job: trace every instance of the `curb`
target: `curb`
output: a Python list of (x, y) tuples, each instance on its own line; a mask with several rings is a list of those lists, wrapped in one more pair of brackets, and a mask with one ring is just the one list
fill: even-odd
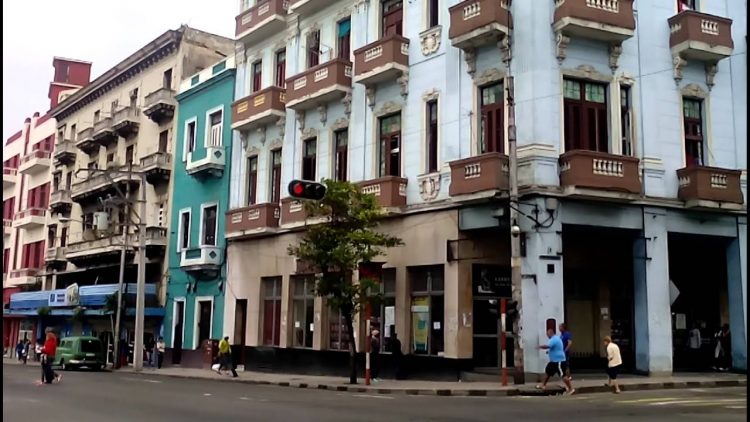
[[(549, 396), (562, 394), (564, 390), (556, 388), (543, 391), (525, 388), (491, 389), (462, 389), (458, 390), (446, 389), (399, 389), (344, 385), (281, 381), (274, 381), (243, 379), (216, 379), (217, 381), (232, 382), (253, 385), (265, 385), (283, 387), (326, 390), (340, 392), (367, 393), (383, 395), (432, 396), (496, 397), (523, 396)], [(747, 387), (747, 379), (738, 379), (736, 380), (697, 381), (641, 383), (620, 385), (621, 391), (635, 391), (698, 388)], [(600, 386), (584, 386), (576, 388), (576, 395), (600, 393), (611, 393), (611, 388), (602, 385)], [(212, 378), (190, 375), (183, 375), (148, 372), (131, 372), (140, 375), (154, 375), (175, 378), (203, 380), (212, 380)]]

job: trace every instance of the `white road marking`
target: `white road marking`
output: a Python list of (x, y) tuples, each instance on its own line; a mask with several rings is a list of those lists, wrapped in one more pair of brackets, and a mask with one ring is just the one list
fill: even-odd
[(212, 396), (212, 394), (210, 393), (204, 393), (203, 396)]
[(726, 406), (727, 409), (746, 409), (746, 406)]
[(390, 396), (380, 395), (360, 394), (353, 394), (352, 396), (356, 397), (365, 398), (369, 398), (388, 399), (392, 399), (394, 398)]
[(252, 400), (251, 398), (247, 397), (241, 397), (238, 399), (243, 400)]
[(658, 402), (649, 403), (649, 405), (655, 406), (670, 405), (677, 405), (681, 404), (690, 405), (701, 405), (705, 406), (716, 405), (720, 405), (723, 403), (741, 402), (746, 400), (743, 399), (691, 399), (687, 400), (678, 400)]

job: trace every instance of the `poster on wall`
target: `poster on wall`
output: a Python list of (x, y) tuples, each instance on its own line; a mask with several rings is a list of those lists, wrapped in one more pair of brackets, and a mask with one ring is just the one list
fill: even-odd
[(428, 353), (429, 315), (429, 297), (418, 297), (412, 299), (412, 327), (413, 349), (414, 353)]
[(506, 266), (486, 264), (474, 264), (472, 267), (472, 278), (475, 295), (484, 295), (504, 297), (511, 297), (512, 291), (510, 273), (510, 268)]

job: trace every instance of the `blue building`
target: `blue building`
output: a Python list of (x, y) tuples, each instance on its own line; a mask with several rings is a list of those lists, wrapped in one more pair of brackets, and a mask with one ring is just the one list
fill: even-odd
[(165, 362), (190, 366), (203, 365), (203, 346), (207, 340), (222, 338), (223, 331), (226, 270), (224, 230), (224, 217), (228, 207), (230, 164), (227, 157), (232, 145), (230, 118), (235, 72), (234, 60), (231, 56), (182, 81), (177, 97), (178, 105), (178, 125), (170, 206), (169, 277), (167, 288), (166, 315), (164, 322), (164, 335), (169, 351)]
[[(306, 219), (301, 204), (288, 197), (284, 187), (292, 178), (350, 180), (375, 195), (391, 215), (381, 228), (402, 237), (406, 246), (388, 251), (383, 274), (384, 304), (375, 314), (386, 347), (396, 331), (414, 374), (500, 367), (497, 301), (510, 296), (510, 227), (519, 226), (522, 246), (522, 338), (526, 373), (542, 373), (547, 357), (535, 347), (546, 339), (545, 330), (566, 321), (575, 339), (571, 365), (577, 369), (600, 368), (604, 336), (611, 335), (621, 347), (626, 367), (635, 372), (662, 374), (711, 366), (712, 336), (723, 323), (732, 331), (731, 366), (746, 370), (747, 227), (746, 4), (739, 0), (722, 2), (673, 0), (455, 1), (406, 2), (399, 0), (347, 3), (291, 2), (287, 10), (282, 0), (251, 4), (242, 2), (235, 35), (245, 51), (239, 53), (233, 117), (232, 173), (226, 230), (229, 252), (227, 281), (236, 297), (225, 302), (225, 326), (253, 363), (279, 368), (301, 362), (296, 369), (342, 371), (346, 366), (346, 343), (338, 314), (309, 290), (314, 275), (299, 271), (286, 246), (298, 241)], [(516, 120), (520, 203), (509, 204), (509, 118)], [(690, 360), (686, 344), (694, 326), (704, 338), (701, 360)], [(365, 323), (361, 320), (356, 331), (360, 351), (364, 346)], [(511, 205), (521, 211), (516, 221), (509, 221)], [(269, 19), (254, 19), (262, 7)]]

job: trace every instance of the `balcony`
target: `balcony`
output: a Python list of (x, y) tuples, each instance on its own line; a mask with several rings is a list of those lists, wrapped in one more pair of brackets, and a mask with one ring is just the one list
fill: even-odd
[(71, 191), (68, 189), (61, 189), (55, 191), (51, 193), (50, 198), (50, 210), (52, 214), (56, 214), (61, 213), (67, 215), (71, 210), (73, 202), (71, 198)]
[(286, 30), (286, 20), (288, 0), (268, 0), (266, 1), (261, 1), (241, 13), (235, 18), (236, 22), (236, 40), (246, 44), (253, 44), (259, 41), (283, 32)]
[(566, 36), (573, 36), (602, 41), (614, 44), (619, 44), (633, 36), (635, 29), (635, 20), (633, 10), (633, 0), (555, 0), (555, 9), (553, 19), (553, 30)]
[[(76, 241), (70, 241), (65, 249), (65, 259), (78, 267), (84, 267), (90, 265), (98, 265), (106, 263), (115, 263), (119, 262), (120, 257), (123, 246), (121, 234), (104, 234), (94, 230), (85, 230)], [(125, 244), (126, 258), (132, 259), (135, 251), (134, 244), (131, 239)]]
[(175, 93), (172, 89), (162, 87), (147, 95), (144, 100), (144, 106), (143, 113), (154, 122), (158, 124), (173, 118), (176, 106)]
[(112, 144), (117, 142), (118, 138), (117, 132), (113, 129), (111, 117), (104, 117), (94, 123), (93, 130), (93, 138), (95, 142), (102, 146), (106, 147)]
[(301, 111), (313, 108), (319, 105), (339, 100), (351, 91), (352, 64), (348, 60), (340, 59), (334, 59), (302, 72), (287, 80), (288, 91), (287, 96), (287, 107), (297, 111)]
[(371, 194), (375, 196), (380, 206), (387, 209), (399, 208), (406, 206), (406, 195), (407, 179), (401, 177), (391, 176), (387, 176), (360, 183), (362, 193)]
[(408, 55), (409, 43), (408, 39), (398, 35), (391, 35), (367, 45), (355, 51), (354, 81), (369, 87), (386, 81), (395, 80), (408, 71), (409, 65), (409, 57)]
[(272, 86), (256, 92), (248, 96), (237, 101), (232, 104), (232, 129), (246, 131), (275, 122), (286, 116), (286, 90), (283, 88)]
[(670, 28), (670, 46), (673, 56), (677, 55), (686, 60), (696, 60), (709, 63), (715, 63), (731, 55), (733, 51), (733, 43), (731, 31), (732, 19), (725, 18), (688, 10), (679, 13), (668, 20)]
[(509, 34), (512, 27), (512, 20), (510, 12), (510, 0), (466, 0), (449, 8), (450, 20), (449, 37), (453, 46), (465, 50), (495, 43)]
[(638, 158), (584, 150), (574, 150), (562, 154), (559, 159), (561, 186), (567, 191), (574, 194), (584, 194), (583, 190), (594, 190), (637, 195), (641, 193), (641, 185), (639, 173), (639, 162)]
[(456, 197), (465, 195), (486, 196), (494, 196), (496, 193), (509, 190), (509, 170), (508, 157), (500, 153), (487, 153), (481, 155), (453, 161), (449, 163), (451, 171), (451, 180), (449, 188), (449, 196)]
[(140, 115), (138, 107), (124, 107), (114, 113), (112, 120), (112, 128), (121, 137), (126, 138), (133, 134), (137, 133), (139, 128)]
[(75, 163), (76, 157), (75, 144), (70, 140), (64, 140), (55, 144), (55, 145), (52, 157), (53, 159), (53, 163), (55, 166), (64, 165), (70, 165)]
[(335, 3), (335, 0), (291, 0), (289, 6), (289, 12), (298, 14), (301, 20), (312, 15), (318, 11), (323, 9)]
[(279, 204), (263, 203), (235, 209), (228, 211), (226, 215), (226, 224), (225, 235), (227, 239), (246, 237), (272, 232), (279, 226), (280, 212)]
[[(140, 179), (137, 175), (119, 174), (114, 174), (109, 177), (103, 173), (96, 173), (91, 175), (86, 179), (73, 184), (71, 188), (71, 199), (75, 202), (83, 202), (95, 199), (99, 197), (105, 197), (108, 192), (116, 196), (115, 185), (124, 193), (129, 183), (134, 190), (140, 183)], [(137, 166), (132, 170), (137, 171)]]
[(81, 150), (86, 154), (90, 154), (99, 150), (100, 145), (94, 141), (93, 135), (94, 131), (94, 127), (90, 127), (81, 131), (77, 134), (77, 138), (76, 147)]
[(202, 274), (211, 275), (216, 276), (222, 265), (223, 255), (223, 251), (221, 247), (211, 246), (201, 246), (181, 250), (180, 268), (184, 271), (196, 274)]
[(51, 151), (34, 150), (23, 157), (20, 162), (18, 172), (27, 175), (32, 175), (48, 171), (51, 163)]
[(281, 199), (281, 224), (285, 226), (294, 225), (300, 225), (304, 224), (307, 218), (307, 215), (304, 208), (304, 202), (290, 197)]
[(8, 188), (14, 186), (17, 180), (17, 169), (8, 167), (3, 167), (3, 189)]
[(186, 172), (190, 175), (198, 177), (222, 177), (225, 166), (226, 156), (222, 147), (206, 147), (206, 157), (204, 158), (193, 161), (192, 156), (193, 153), (188, 153), (188, 162), (186, 166)]
[(12, 224), (13, 220), (4, 218), (3, 220), (4, 232), (4, 236), (10, 236), (12, 232)]
[(741, 185), (741, 171), (710, 167), (698, 166), (693, 166), (676, 170), (679, 182), (678, 198), (686, 203), (686, 207), (732, 208), (732, 205), (739, 204), (736, 208), (740, 208), (744, 201)]
[(12, 226), (13, 228), (30, 229), (42, 227), (44, 226), (46, 222), (47, 210), (43, 208), (27, 208), (15, 214), (14, 217)]
[(49, 248), (45, 251), (45, 262), (49, 265), (54, 265), (58, 263), (66, 263), (65, 254), (65, 248), (60, 246), (57, 246)]
[[(162, 260), (165, 253), (167, 242), (167, 228), (156, 226), (148, 226), (146, 229), (144, 243), (146, 247), (146, 257), (150, 259)], [(128, 242), (137, 245), (139, 241), (138, 239), (139, 233), (128, 235)]]
[(32, 285), (36, 283), (38, 276), (42, 275), (42, 270), (38, 268), (24, 268), (11, 271), (7, 280), (7, 284), (3, 287), (26, 285)]
[(168, 182), (170, 177), (171, 169), (171, 155), (166, 152), (155, 152), (140, 159), (140, 171), (146, 174), (146, 178), (147, 182), (153, 185)]

